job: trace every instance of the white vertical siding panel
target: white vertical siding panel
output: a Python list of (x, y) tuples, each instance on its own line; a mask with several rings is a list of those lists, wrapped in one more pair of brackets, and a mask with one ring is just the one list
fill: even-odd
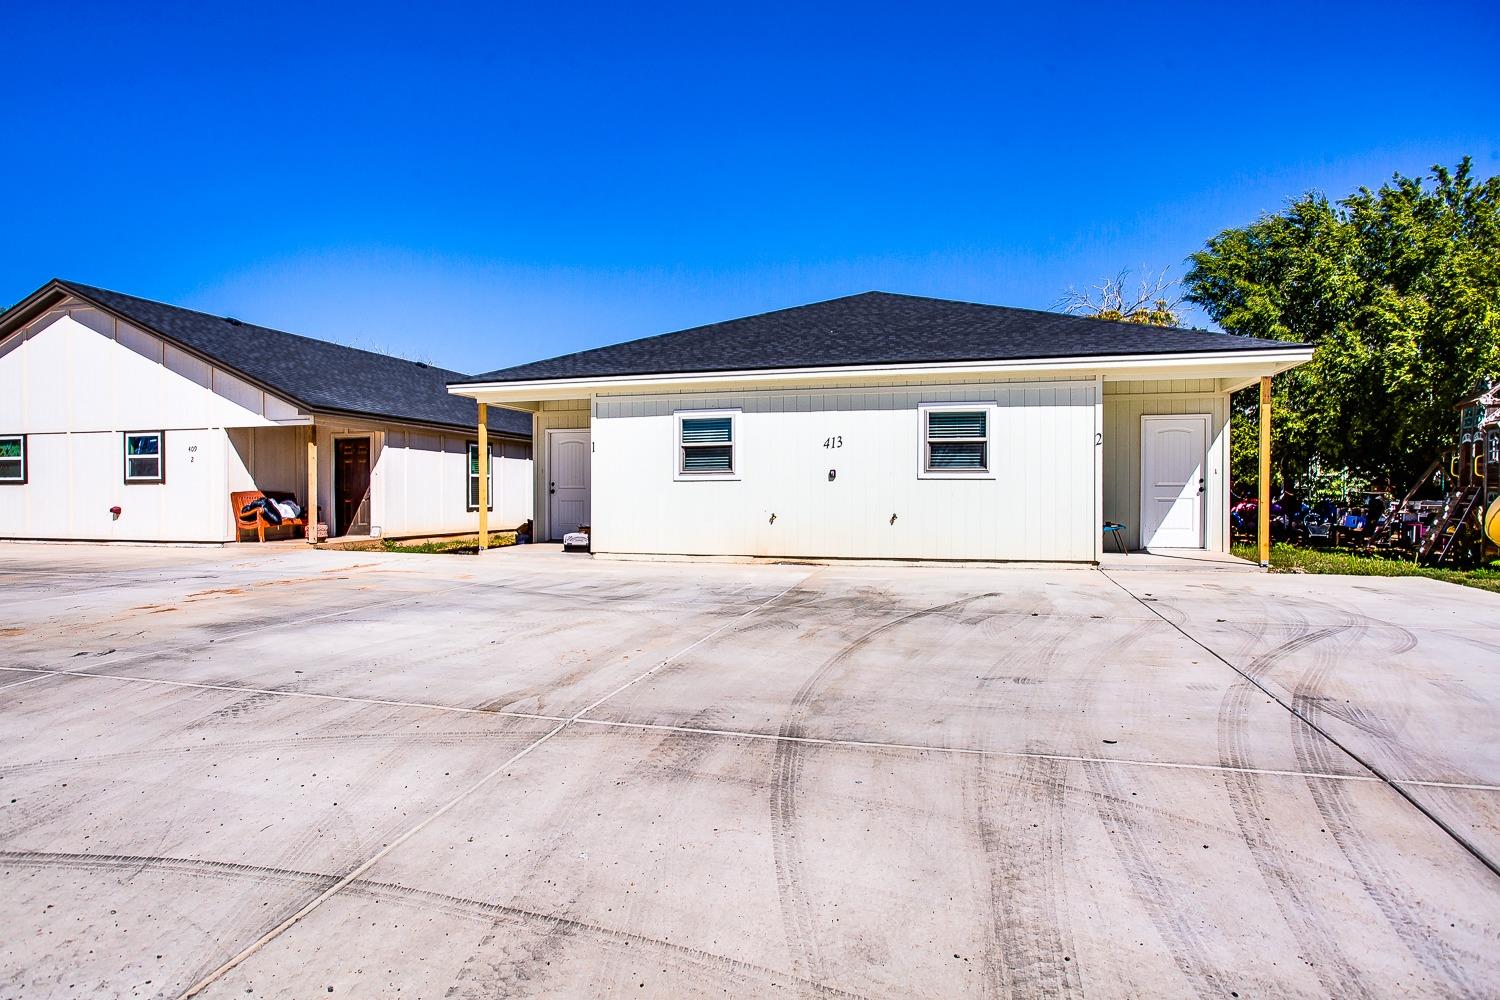
[[(967, 381), (963, 385), (858, 387), (843, 391), (793, 389), (711, 394), (669, 394), (616, 398), (600, 408), (594, 424), (594, 519), (598, 551), (708, 554), (989, 559), (1092, 559), (1096, 516), (1093, 464), (1094, 384), (1087, 380), (1076, 387), (1036, 381), (1023, 386)], [(987, 480), (930, 480), (917, 478), (920, 442), (919, 402), (996, 401), (992, 445), (998, 476)], [(739, 481), (680, 483), (672, 478), (675, 449), (673, 411), (707, 407), (739, 407)], [(538, 426), (556, 426), (559, 418), (549, 409), (538, 416)], [(845, 438), (841, 450), (821, 447), (830, 434)], [(826, 478), (829, 468), (839, 470), (833, 483)]]

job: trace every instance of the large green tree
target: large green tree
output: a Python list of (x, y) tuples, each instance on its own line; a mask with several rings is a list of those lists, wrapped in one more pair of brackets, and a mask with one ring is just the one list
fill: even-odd
[[(1272, 447), (1279, 482), (1304, 482), (1313, 464), (1404, 487), (1454, 438), (1458, 418), (1453, 408), (1480, 379), (1500, 375), (1500, 176), (1476, 181), (1468, 157), (1454, 171), (1435, 165), (1429, 178), (1395, 177), (1375, 191), (1363, 188), (1337, 203), (1313, 192), (1245, 227), (1223, 231), (1190, 259), (1185, 298), (1202, 307), (1226, 332), (1315, 345), (1312, 362), (1277, 378)], [(1234, 458), (1236, 479), (1254, 483), (1252, 435), (1240, 432)], [(1236, 398), (1238, 425), (1254, 412), (1254, 396)]]

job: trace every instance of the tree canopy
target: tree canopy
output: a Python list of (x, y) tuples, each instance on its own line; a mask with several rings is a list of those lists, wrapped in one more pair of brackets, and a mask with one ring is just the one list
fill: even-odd
[[(1394, 177), (1375, 192), (1365, 187), (1337, 202), (1313, 192), (1245, 227), (1225, 230), (1190, 258), (1191, 268), (1185, 277), (1186, 300), (1201, 306), (1226, 332), (1315, 345), (1312, 362), (1277, 378), (1273, 426), (1273, 456), (1283, 482), (1298, 481), (1316, 464), (1404, 487), (1456, 436), (1455, 406), (1482, 379), (1500, 375), (1500, 176), (1476, 181), (1469, 157), (1453, 170), (1435, 165), (1427, 178)], [(1237, 448), (1236, 472), (1247, 472)]]

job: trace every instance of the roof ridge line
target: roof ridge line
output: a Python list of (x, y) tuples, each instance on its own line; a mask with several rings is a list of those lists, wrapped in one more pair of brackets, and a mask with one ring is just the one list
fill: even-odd
[[(872, 295), (899, 295), (877, 290), (869, 290), (864, 292), (849, 294), (740, 316), (625, 340), (593, 348), (587, 348), (523, 364), (537, 363), (542, 360), (551, 361), (561, 360), (603, 349), (641, 343), (750, 319), (772, 316), (785, 312)], [(488, 374), (507, 369), (494, 369), (487, 372), (465, 375), (465, 379), (474, 380)]]
[(441, 366), (357, 347), (335, 341), (270, 327), (233, 317), (182, 306), (176, 304), (61, 278), (54, 278), (57, 284), (77, 294), (89, 297), (91, 292), (100, 292), (176, 311), (192, 314), (216, 321), (229, 323), (326, 346), (330, 346), (378, 358), (383, 358), (441, 373), (458, 375), (467, 378), (468, 374)]

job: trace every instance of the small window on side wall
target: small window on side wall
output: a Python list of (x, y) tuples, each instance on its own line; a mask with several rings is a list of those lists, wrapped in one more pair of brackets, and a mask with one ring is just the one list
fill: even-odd
[(955, 405), (923, 406), (921, 412), (923, 441), (920, 472), (926, 478), (988, 478), (991, 474), (990, 437), (990, 408), (982, 405)]
[[(466, 501), (468, 511), (478, 511), (479, 475), (478, 443), (471, 440), (468, 444), (468, 453)], [(486, 509), (493, 511), (494, 478), (493, 447), (491, 445)]]
[(737, 479), (736, 436), (738, 411), (689, 411), (676, 413), (676, 478), (680, 480), (723, 479)]
[(27, 440), (25, 435), (0, 435), (0, 485), (24, 485), (27, 481)]
[(129, 484), (159, 484), (165, 482), (164, 455), (164, 431), (127, 432), (123, 435), (124, 443), (124, 483)]

